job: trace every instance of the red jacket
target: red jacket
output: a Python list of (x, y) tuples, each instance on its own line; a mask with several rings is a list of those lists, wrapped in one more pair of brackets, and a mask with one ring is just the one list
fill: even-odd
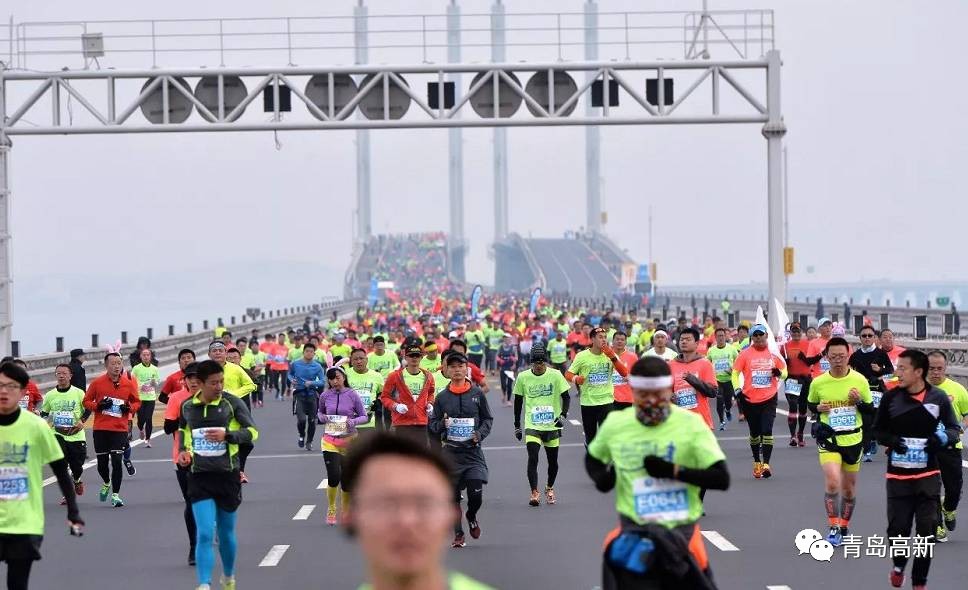
[[(115, 385), (106, 373), (91, 382), (84, 397), (83, 403), (84, 407), (94, 413), (93, 429), (98, 430), (122, 432), (128, 432), (128, 422), (136, 413), (141, 404), (137, 380), (124, 373), (120, 375), (119, 383)], [(110, 414), (116, 413), (116, 407), (102, 412), (97, 405), (106, 397), (125, 402), (130, 406), (130, 412), (119, 417)]]
[[(390, 373), (387, 378), (381, 396), (381, 402), (391, 415), (392, 426), (426, 426), (428, 422), (426, 406), (434, 403), (435, 397), (434, 379), (431, 373), (424, 369), (420, 369), (425, 378), (423, 387), (415, 400), (405, 383), (402, 372), (407, 369), (401, 368)], [(408, 408), (407, 414), (399, 414), (394, 407), (399, 403), (405, 404)]]

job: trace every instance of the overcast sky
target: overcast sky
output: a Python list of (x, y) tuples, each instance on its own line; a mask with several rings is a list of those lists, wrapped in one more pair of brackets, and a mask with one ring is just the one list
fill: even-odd
[[(774, 8), (777, 44), (783, 55), (783, 108), (789, 132), (791, 240), (797, 251), (797, 280), (836, 281), (965, 279), (964, 239), (954, 228), (965, 220), (964, 182), (968, 121), (964, 114), (965, 84), (951, 67), (962, 50), (960, 25), (968, 15), (968, 4), (955, 0), (926, 3), (909, 1), (711, 0), (712, 9)], [(278, 150), (270, 133), (189, 134), (16, 138), (12, 153), (14, 277), (55, 276), (66, 271), (155, 272), (159, 281), (170, 281), (179, 268), (204, 266), (213, 260), (252, 264), (253, 272), (273, 261), (293, 261), (342, 270), (350, 258), (356, 182), (354, 132), (290, 132), (281, 135)], [(647, 209), (652, 204), (655, 216), (654, 251), (662, 283), (739, 283), (766, 279), (766, 144), (757, 125), (702, 127), (610, 127), (602, 129), (602, 194), (609, 221), (605, 230), (640, 263), (648, 258)], [(513, 129), (508, 132), (512, 232), (553, 237), (585, 223), (583, 129)], [(446, 130), (372, 132), (373, 229), (378, 233), (447, 228)], [(82, 19), (351, 14), (353, 2), (252, 1), (135, 3), (118, 1), (8, 0), (3, 5), (19, 21)], [(465, 130), (465, 222), (470, 240), (469, 279), (491, 283), (494, 271), (485, 251), (493, 236), (491, 130)], [(369, 1), (371, 14), (443, 12), (445, 1)], [(601, 0), (601, 11), (698, 8), (700, 1), (660, 2)], [(581, 10), (580, 0), (507, 1), (508, 11)], [(467, 12), (487, 12), (490, 1), (461, 1)], [(244, 289), (244, 279), (225, 288)], [(647, 47), (637, 57), (652, 59)]]

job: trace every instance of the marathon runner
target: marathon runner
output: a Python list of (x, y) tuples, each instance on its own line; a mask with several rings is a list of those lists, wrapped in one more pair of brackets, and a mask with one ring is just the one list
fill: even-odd
[(604, 421), (614, 402), (613, 367), (620, 375), (627, 375), (628, 371), (611, 348), (606, 343), (606, 330), (602, 328), (595, 328), (590, 333), (591, 348), (578, 352), (565, 376), (566, 380), (575, 384), (578, 389), (586, 447), (594, 437), (599, 427)]
[[(72, 373), (69, 364), (60, 364), (55, 369), (56, 387), (45, 394), (40, 414), (43, 418), (49, 418), (50, 424), (54, 431), (55, 437), (73, 477), (75, 495), (84, 495), (85, 487), (82, 481), (83, 465), (87, 457), (87, 450), (84, 424), (92, 413), (83, 407), (84, 392), (71, 384)], [(67, 498), (63, 496), (60, 505), (67, 505)]]
[(667, 332), (663, 330), (657, 330), (652, 337), (653, 346), (646, 351), (642, 356), (653, 356), (661, 358), (667, 361), (674, 359), (677, 355), (675, 351), (667, 347), (669, 336)]
[(718, 392), (714, 368), (710, 361), (698, 354), (697, 349), (700, 337), (700, 331), (693, 327), (686, 327), (680, 333), (678, 342), (680, 354), (668, 363), (674, 380), (673, 389), (674, 393), (673, 402), (679, 407), (699, 414), (711, 429), (714, 428), (707, 398), (716, 399)]
[(183, 371), (188, 364), (195, 362), (196, 358), (194, 351), (187, 348), (179, 351), (177, 357), (179, 369), (168, 376), (163, 383), (158, 399), (164, 404), (169, 404), (169, 398), (172, 394), (185, 388), (184, 377)]
[[(437, 395), (435, 405), (428, 426), (431, 435), (442, 441), (444, 451), (453, 463), (454, 496), (460, 511), (462, 489), (467, 491), (467, 509), (466, 516), (471, 537), (477, 540), (482, 534), (477, 514), (483, 503), (483, 486), (488, 482), (488, 470), (481, 444), (491, 432), (493, 418), (484, 392), (467, 380), (467, 358), (458, 353), (454, 353), (447, 356), (447, 375), (451, 380), (447, 387)], [(461, 518), (454, 526), (455, 537), (451, 547), (460, 548), (466, 545)]]
[(297, 420), (297, 446), (311, 452), (315, 438), (316, 418), (320, 391), (326, 387), (325, 374), (322, 366), (315, 358), (315, 347), (310, 343), (303, 346), (302, 357), (290, 362), (289, 378), (293, 391), (293, 398)]
[(566, 340), (567, 331), (562, 331), (560, 328), (556, 333), (554, 339), (548, 343), (548, 347), (549, 359), (552, 367), (563, 374), (567, 368), (566, 366), (568, 358), (568, 344)]
[[(773, 428), (777, 406), (777, 393), (780, 380), (786, 379), (786, 365), (783, 359), (770, 351), (767, 344), (767, 327), (762, 324), (755, 324), (750, 330), (752, 345), (741, 351), (734, 364), (732, 378), (734, 388), (741, 391), (738, 397), (740, 407), (747, 420), (749, 431), (749, 441), (753, 458), (753, 477), (757, 479), (772, 477), (770, 461), (774, 445)], [(742, 387), (739, 381), (740, 376), (744, 377)]]
[[(935, 538), (940, 542), (948, 542), (948, 531), (954, 531), (956, 524), (956, 512), (961, 498), (963, 482), (962, 459), (963, 444), (959, 436), (955, 441), (950, 441), (946, 447), (938, 451), (936, 456), (939, 466), (942, 483), (944, 490)], [(930, 385), (939, 389), (947, 395), (952, 405), (956, 417), (963, 431), (968, 413), (968, 391), (960, 384), (946, 377), (947, 359), (944, 352), (935, 350), (928, 354), (929, 367), (927, 380)]]
[(83, 404), (86, 410), (94, 413), (93, 442), (97, 459), (97, 468), (103, 482), (99, 495), (100, 501), (105, 502), (110, 494), (112, 507), (123, 507), (124, 503), (119, 494), (123, 478), (122, 467), (122, 456), (128, 446), (128, 424), (131, 416), (137, 412), (140, 405), (137, 381), (124, 373), (122, 356), (117, 352), (109, 352), (104, 358), (106, 372), (91, 382), (84, 397)]
[[(867, 379), (872, 395), (873, 406), (875, 410), (879, 407), (883, 391), (883, 377), (893, 373), (893, 364), (887, 354), (876, 345), (877, 334), (873, 328), (865, 325), (861, 329), (859, 335), (861, 346), (850, 355), (849, 366)], [(864, 461), (871, 462), (873, 455), (876, 451), (878, 445), (871, 434), (872, 419), (864, 421), (863, 429)]]
[[(628, 384), (626, 377), (622, 376), (617, 370), (613, 370), (612, 378), (613, 380), (613, 394), (614, 398), (613, 409), (619, 410), (631, 406), (633, 402), (631, 388)], [(613, 349), (619, 359), (625, 367), (630, 367), (638, 360), (638, 356), (632, 351), (627, 349), (627, 343), (629, 338), (625, 332), (617, 331), (612, 336), (611, 340)]]
[(672, 404), (673, 378), (667, 363), (657, 357), (643, 357), (631, 369), (629, 378), (635, 401), (634, 407), (611, 413), (589, 446), (585, 460), (586, 470), (600, 492), (608, 492), (615, 486), (619, 525), (606, 536), (602, 590), (633, 588), (689, 589), (715, 589), (711, 571), (698, 523), (703, 511), (699, 488), (725, 490), (729, 488), (729, 476), (724, 455), (711, 431), (701, 418)]
[(253, 400), (252, 407), (264, 407), (264, 392), (267, 387), (266, 371), (267, 355), (260, 350), (260, 346), (257, 338), (253, 337), (248, 343), (248, 347), (240, 362), (240, 366), (247, 371), (250, 377), (256, 385), (256, 390), (252, 393)]
[(819, 333), (818, 337), (810, 341), (806, 352), (801, 360), (811, 367), (811, 377), (814, 379), (823, 373), (829, 370), (829, 362), (824, 356), (823, 352), (832, 334), (833, 323), (830, 318), (825, 317), (818, 319), (818, 327)]
[(739, 351), (731, 345), (727, 344), (726, 329), (717, 327), (714, 332), (715, 345), (708, 349), (706, 357), (713, 365), (717, 383), (717, 415), (720, 423), (719, 430), (725, 432), (727, 424), (733, 419), (731, 411), (735, 394), (731, 379), (733, 364), (738, 356)]
[(789, 411), (787, 419), (790, 435), (789, 447), (805, 447), (803, 434), (808, 420), (807, 401), (812, 380), (810, 366), (805, 363), (803, 359), (806, 355), (809, 344), (803, 337), (802, 327), (799, 322), (794, 322), (789, 325), (790, 340), (783, 344), (781, 348), (781, 353), (788, 368), (788, 376), (782, 385), (788, 404)]
[(221, 584), (221, 590), (236, 590), (235, 567), (237, 544), (235, 531), (238, 509), (242, 500), (239, 461), (240, 443), (253, 443), (259, 436), (247, 406), (240, 398), (225, 392), (223, 385), (224, 368), (212, 359), (198, 363), (197, 376), (201, 383), (200, 391), (182, 403), (179, 425), (180, 430), (178, 464), (184, 468), (190, 467), (188, 489), (197, 528), (196, 550), (198, 590), (209, 590), (215, 563), (214, 544), (217, 535), (223, 573)]
[(411, 437), (418, 441), (427, 442), (427, 434), (428, 416), (433, 410), (435, 391), (433, 376), (427, 371), (419, 367), (423, 349), (413, 341), (404, 348), (406, 366), (389, 373), (380, 399), (386, 411), (391, 413), (392, 428), (399, 434)]
[(164, 417), (164, 430), (166, 434), (172, 435), (172, 458), (178, 483), (185, 503), (183, 515), (189, 539), (188, 566), (196, 566), (195, 552), (197, 533), (192, 504), (188, 491), (188, 480), (190, 468), (179, 465), (178, 460), (179, 451), (181, 446), (179, 426), (181, 415), (182, 406), (184, 402), (196, 394), (201, 388), (202, 383), (197, 374), (198, 364), (193, 362), (182, 368), (184, 387), (170, 395)]
[(379, 409), (382, 417), (382, 405), (379, 401), (379, 397), (382, 392), (385, 379), (379, 372), (368, 367), (369, 360), (373, 357), (367, 355), (366, 351), (361, 348), (352, 350), (350, 360), (351, 370), (346, 371), (347, 385), (355, 391), (361, 400), (368, 417), (368, 421), (359, 425), (357, 429), (373, 429), (378, 422), (374, 411)]
[[(357, 428), (368, 421), (367, 410), (360, 396), (348, 383), (347, 372), (338, 365), (326, 370), (326, 389), (319, 394), (317, 416), (320, 423), (324, 425), (322, 448), (327, 478), (327, 495), (328, 507), (326, 521), (328, 525), (335, 526), (337, 522), (337, 500), (339, 496), (341, 517), (345, 520), (348, 516), (350, 508), (350, 496), (344, 487), (340, 495), (342, 458), (351, 442), (356, 438)], [(356, 349), (350, 356), (355, 356), (365, 364), (365, 352), (361, 349)]]
[(370, 582), (360, 586), (359, 590), (417, 588), (422, 589), (493, 590), (459, 573), (446, 571), (442, 551), (445, 541), (451, 533), (455, 518), (451, 467), (444, 457), (418, 442), (388, 433), (378, 433), (355, 443), (347, 455), (342, 476), (344, 486), (353, 493), (356, 500), (351, 518), (343, 520), (345, 529), (358, 543), (366, 561), (366, 577)]
[[(547, 503), (552, 506), (557, 500), (554, 486), (559, 468), (558, 457), (561, 434), (570, 406), (569, 384), (558, 370), (547, 366), (547, 353), (543, 345), (536, 345), (531, 352), (531, 368), (519, 373), (514, 384), (514, 434), (519, 442), (524, 434), (528, 456), (527, 475), (531, 492), (529, 506), (539, 507), (541, 495), (538, 486), (537, 468), (540, 448), (544, 446), (548, 466), (545, 493)], [(522, 434), (521, 419), (522, 408), (525, 416), (525, 428)]]
[[(879, 334), (880, 347), (888, 356), (892, 363), (892, 368), (896, 370), (900, 354), (906, 349), (895, 344), (895, 336), (892, 330), (885, 328)], [(886, 389), (891, 389), (897, 386), (897, 379), (893, 373), (883, 377), (884, 384)]]
[[(884, 394), (874, 422), (873, 431), (878, 443), (889, 448), (886, 489), (887, 495), (887, 537), (910, 537), (913, 523), (918, 536), (930, 538), (937, 530), (941, 484), (938, 452), (960, 436), (961, 429), (946, 393), (926, 382), (929, 365), (928, 357), (920, 351), (908, 350), (900, 353), (896, 370), (897, 386)], [(914, 557), (911, 574), (913, 589), (925, 590), (931, 562), (931, 554), (926, 552)], [(898, 588), (903, 585), (908, 557), (900, 553), (892, 556), (894, 566), (889, 575), (891, 586)]]
[(67, 508), (67, 517), (70, 534), (80, 536), (85, 522), (80, 517), (74, 489), (75, 485), (68, 473), (68, 464), (52, 430), (43, 419), (20, 408), (19, 403), (30, 379), (26, 370), (12, 362), (0, 363), (0, 468), (3, 484), (0, 488), (0, 560), (7, 563), (7, 590), (27, 590), (33, 562), (40, 559), (40, 549), (43, 539), (45, 520), (43, 494), (44, 466), (48, 464), (55, 476)]
[(830, 361), (830, 370), (812, 381), (807, 399), (810, 410), (820, 417), (813, 432), (819, 448), (819, 460), (825, 477), (825, 493), (824, 500), (829, 526), (827, 541), (835, 547), (840, 546), (843, 538), (848, 534), (849, 522), (856, 504), (856, 482), (860, 467), (863, 444), (862, 427), (865, 421), (872, 420), (874, 414), (869, 383), (863, 375), (849, 367), (849, 346), (845, 338), (833, 337), (828, 342), (823, 355)]
[(153, 427), (152, 420), (156, 400), (161, 381), (161, 377), (158, 367), (152, 363), (153, 352), (146, 348), (141, 350), (139, 356), (140, 362), (132, 367), (131, 374), (139, 384), (139, 397), (142, 403), (137, 412), (137, 426), (139, 430), (139, 435), (146, 448), (151, 448), (150, 439)]
[[(518, 357), (517, 348), (512, 342), (512, 338), (510, 334), (505, 334), (501, 330), (502, 338), (502, 344), (496, 352), (496, 364), (500, 379), (502, 394), (502, 405), (507, 406), (512, 406), (513, 386), (515, 379), (515, 371), (518, 366)], [(530, 353), (533, 354), (533, 347)]]

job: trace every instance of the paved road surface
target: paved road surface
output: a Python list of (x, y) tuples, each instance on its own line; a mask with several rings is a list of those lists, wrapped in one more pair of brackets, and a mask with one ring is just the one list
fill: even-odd
[[(556, 506), (529, 507), (525, 449), (513, 439), (511, 409), (501, 406), (492, 393), (496, 421), (486, 452), (491, 474), (480, 519), (483, 537), (449, 553), (449, 565), (502, 589), (594, 589), (599, 583), (601, 539), (614, 522), (613, 498), (596, 492), (582, 470), (581, 426), (570, 425), (564, 436)], [(769, 480), (753, 480), (749, 472), (749, 451), (741, 423), (720, 434), (734, 481), (729, 492), (709, 492), (702, 527), (719, 545), (707, 544), (720, 589), (888, 588), (889, 560), (875, 557), (846, 560), (839, 550), (831, 563), (816, 562), (807, 555), (798, 556), (793, 544), (795, 533), (804, 528), (824, 529), (822, 480), (813, 445), (800, 449), (778, 446), (772, 462), (776, 476)], [(120, 510), (96, 501), (97, 476), (93, 466), (85, 477), (89, 492), (81, 498), (82, 514), (89, 526), (83, 539), (69, 538), (61, 526), (63, 515), (55, 485), (46, 487), (47, 533), (43, 549), (44, 558), (34, 569), (32, 588), (48, 589), (69, 586), (73, 590), (194, 588), (193, 570), (186, 565), (187, 542), (182, 519), (182, 502), (171, 464), (168, 437), (160, 436), (152, 449), (136, 447), (137, 478), (125, 478), (122, 494), (128, 505)], [(354, 545), (339, 530), (325, 526), (325, 493), (317, 488), (325, 475), (321, 454), (297, 450), (290, 404), (269, 401), (254, 413), (262, 434), (247, 471), (253, 482), (245, 487), (239, 522), (239, 588), (355, 588), (362, 578), (362, 562)], [(862, 466), (853, 532), (862, 536), (885, 535), (884, 459)], [(961, 527), (946, 545), (937, 547), (931, 578), (932, 588), (964, 588), (968, 573), (968, 518), (963, 517)], [(276, 545), (289, 546), (276, 565), (259, 566)], [(315, 506), (307, 520), (292, 519), (303, 506)], [(786, 433), (786, 420), (778, 415), (776, 433)]]

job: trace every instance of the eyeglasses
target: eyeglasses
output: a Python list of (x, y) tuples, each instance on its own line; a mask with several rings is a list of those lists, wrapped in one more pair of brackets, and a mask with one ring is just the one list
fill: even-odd
[(871, 333), (864, 333), (860, 334), (861, 339), (862, 338), (871, 338), (875, 337), (875, 335)]
[(19, 383), (14, 382), (10, 383), (0, 383), (0, 391), (17, 392), (23, 389)]
[(375, 496), (370, 496), (355, 499), (354, 511), (362, 516), (375, 516), (375, 522), (388, 522), (399, 519), (407, 510), (411, 510), (422, 520), (449, 518), (453, 515), (453, 504), (451, 500), (429, 496), (397, 497)]

